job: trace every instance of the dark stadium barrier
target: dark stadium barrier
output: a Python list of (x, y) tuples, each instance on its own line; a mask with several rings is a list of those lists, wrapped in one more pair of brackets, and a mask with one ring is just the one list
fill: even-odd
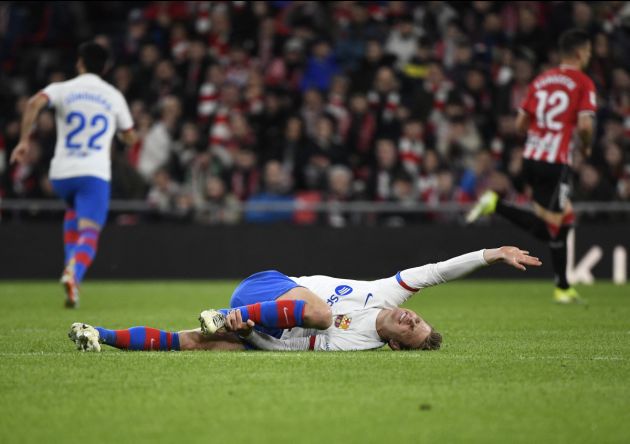
[[(375, 278), (391, 275), (401, 269), (441, 260), (472, 250), (503, 245), (516, 245), (529, 250), (543, 260), (545, 266), (522, 273), (507, 267), (495, 267), (474, 273), (476, 278), (548, 278), (552, 275), (548, 247), (505, 223), (468, 228), (451, 225), (421, 225), (403, 228), (355, 227), (341, 229), (274, 225), (265, 226), (245, 225), (232, 227), (166, 224), (142, 224), (131, 226), (108, 225), (102, 235), (97, 258), (88, 275), (88, 279), (193, 279), (242, 278), (252, 273), (267, 269), (278, 269), (290, 275), (324, 274), (350, 278)], [(0, 279), (55, 279), (61, 274), (62, 250), (61, 225), (57, 223), (0, 223)], [(621, 224), (582, 225), (576, 230), (574, 259), (580, 279), (588, 282), (591, 271), (595, 279), (611, 280), (614, 273), (619, 281), (627, 274), (626, 252), (630, 247), (629, 226)]]

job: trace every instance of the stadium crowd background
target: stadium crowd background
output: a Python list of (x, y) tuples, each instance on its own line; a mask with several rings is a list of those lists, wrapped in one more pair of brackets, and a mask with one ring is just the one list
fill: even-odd
[[(361, 200), (435, 205), (471, 202), (489, 186), (523, 203), (529, 199), (520, 178), (523, 139), (515, 133), (515, 113), (532, 77), (559, 61), (555, 43), (561, 32), (572, 27), (584, 28), (593, 36), (593, 57), (588, 72), (596, 84), (598, 95), (597, 133), (592, 159), (574, 158), (574, 201), (630, 201), (630, 58), (630, 4), (623, 2), (234, 2), (2, 2), (0, 15), (0, 198), (53, 198), (46, 174), (56, 141), (54, 115), (50, 110), (38, 116), (30, 165), (10, 166), (7, 161), (18, 140), (20, 117), (28, 97), (51, 82), (73, 78), (77, 44), (95, 37), (113, 53), (113, 68), (105, 77), (127, 97), (141, 141), (132, 148), (114, 147), (112, 194), (113, 199), (146, 199), (160, 218), (209, 223), (284, 221), (311, 223), (319, 219), (313, 212), (239, 212), (242, 202), (347, 202)], [(442, 220), (453, 216), (406, 213), (387, 217), (386, 224)], [(336, 226), (351, 224), (361, 216), (332, 211), (324, 214), (324, 222)]]

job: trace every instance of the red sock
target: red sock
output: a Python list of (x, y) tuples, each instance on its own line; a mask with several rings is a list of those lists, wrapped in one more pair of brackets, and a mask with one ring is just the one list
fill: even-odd
[(271, 328), (291, 328), (303, 325), (303, 319), (306, 303), (304, 300), (279, 300), (275, 301), (268, 301), (235, 308), (241, 311), (242, 318), (245, 323), (249, 319), (260, 325)]

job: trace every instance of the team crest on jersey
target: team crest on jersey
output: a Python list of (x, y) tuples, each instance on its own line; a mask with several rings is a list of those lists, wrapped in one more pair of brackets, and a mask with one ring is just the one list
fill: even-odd
[(340, 296), (345, 296), (353, 292), (353, 288), (347, 285), (342, 285), (335, 288), (335, 293)]
[(337, 315), (335, 318), (334, 323), (335, 327), (340, 329), (347, 330), (349, 327), (351, 323), (351, 318), (345, 315)]

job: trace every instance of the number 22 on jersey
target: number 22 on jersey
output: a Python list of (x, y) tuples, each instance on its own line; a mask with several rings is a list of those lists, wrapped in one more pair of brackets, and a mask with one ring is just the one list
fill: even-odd
[(65, 140), (66, 147), (70, 150), (81, 150), (84, 145), (76, 139), (84, 138), (83, 133), (87, 133), (87, 148), (90, 150), (101, 150), (102, 146), (99, 139), (106, 133), (109, 127), (109, 121), (106, 115), (101, 114), (97, 114), (89, 118), (84, 113), (73, 111), (66, 116), (66, 124), (73, 128), (68, 133)]

